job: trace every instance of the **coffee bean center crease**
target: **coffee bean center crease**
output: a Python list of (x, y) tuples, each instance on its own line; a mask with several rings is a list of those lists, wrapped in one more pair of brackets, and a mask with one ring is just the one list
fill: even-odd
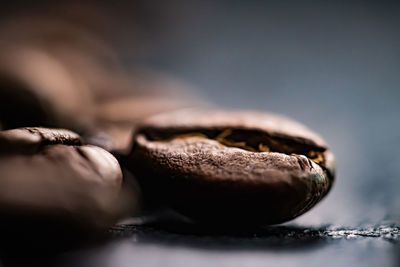
[(181, 139), (193, 137), (197, 137), (215, 140), (224, 146), (240, 148), (252, 152), (275, 152), (290, 155), (303, 155), (318, 164), (323, 166), (325, 162), (324, 154), (323, 153), (326, 149), (322, 147), (313, 146), (302, 143), (298, 143), (292, 140), (288, 141), (285, 137), (270, 136), (265, 133), (256, 130), (224, 128), (226, 129), (219, 129), (211, 130), (199, 129), (188, 131), (174, 132), (176, 131), (164, 132), (146, 131), (145, 134), (149, 140), (156, 141), (167, 141), (175, 139)]

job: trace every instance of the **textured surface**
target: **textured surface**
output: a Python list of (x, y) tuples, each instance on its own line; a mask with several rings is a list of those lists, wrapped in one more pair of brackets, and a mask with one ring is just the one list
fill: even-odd
[(177, 129), (179, 131), (198, 129), (229, 128), (257, 129), (268, 133), (274, 136), (289, 136), (293, 138), (301, 139), (303, 142), (318, 146), (325, 147), (326, 145), (321, 137), (303, 125), (285, 116), (281, 115), (264, 112), (248, 111), (230, 111), (195, 109), (187, 109), (187, 110), (172, 112), (152, 117), (144, 122), (145, 126), (152, 127), (161, 131)]
[[(58, 254), (48, 254), (44, 257), (39, 254), (29, 255), (26, 260), (3, 253), (4, 266), (41, 266), (45, 265), (61, 267), (74, 266), (118, 267), (137, 266), (163, 266), (167, 267), (180, 266), (267, 266), (271, 265), (292, 266), (295, 261), (296, 265), (319, 266), (397, 266), (399, 262), (398, 257), (394, 255), (399, 252), (400, 229), (398, 225), (388, 223), (380, 225), (368, 225), (357, 227), (335, 227), (331, 226), (311, 227), (289, 226), (266, 227), (258, 229), (232, 233), (221, 231), (215, 232), (196, 227), (190, 227), (182, 225), (171, 227), (156, 225), (145, 226), (126, 224), (113, 227), (110, 231), (111, 236), (108, 241), (90, 248)], [(338, 255), (335, 259), (327, 260), (332, 255)]]
[[(153, 117), (144, 122), (134, 137), (134, 142), (129, 166), (143, 186), (144, 197), (150, 201), (171, 207), (192, 219), (214, 223), (275, 224), (290, 220), (306, 212), (322, 199), (330, 189), (334, 178), (334, 167), (333, 156), (321, 138), (306, 127), (285, 117), (267, 113), (243, 111), (199, 110), (182, 110), (177, 112), (167, 113)], [(313, 159), (309, 154), (320, 153), (320, 161)], [(269, 152), (255, 150), (261, 149)]]

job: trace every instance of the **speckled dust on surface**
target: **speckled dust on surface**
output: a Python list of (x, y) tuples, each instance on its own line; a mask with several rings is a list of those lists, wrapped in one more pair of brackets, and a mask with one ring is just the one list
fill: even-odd
[[(255, 233), (239, 234), (240, 238), (246, 237), (252, 239), (266, 239), (279, 237), (280, 238), (304, 240), (311, 239), (343, 239), (352, 240), (350, 239), (369, 238), (377, 238), (394, 243), (398, 243), (400, 240), (400, 226), (392, 224), (385, 225), (356, 227), (338, 227), (330, 226), (314, 229), (316, 228), (310, 228), (286, 226), (274, 226), (258, 229)], [(174, 231), (158, 229), (155, 227), (151, 227), (128, 224), (121, 224), (110, 229), (110, 232), (115, 236), (125, 236), (123, 237), (145, 234), (153, 234), (157, 233), (161, 235), (169, 235), (173, 234), (177, 237), (182, 236), (188, 236), (188, 232), (178, 233)], [(210, 237), (210, 234), (204, 233), (201, 234), (197, 233), (189, 232), (189, 236), (197, 235), (197, 237), (206, 239)], [(220, 234), (213, 232), (211, 236), (224, 236), (225, 238), (231, 234), (221, 233)], [(237, 233), (230, 236), (230, 238), (234, 238), (238, 236)]]
[(323, 232), (321, 234), (335, 239), (347, 238), (346, 239), (358, 238), (363, 237), (382, 238), (389, 241), (398, 242), (400, 239), (400, 227), (398, 226), (381, 225), (376, 227), (358, 228), (360, 229), (354, 228), (355, 229), (348, 228), (344, 228), (330, 229)]

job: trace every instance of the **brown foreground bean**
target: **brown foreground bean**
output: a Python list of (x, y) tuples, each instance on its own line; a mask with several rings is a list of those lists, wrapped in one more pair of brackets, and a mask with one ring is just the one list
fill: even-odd
[(58, 129), (34, 128), (21, 128), (0, 132), (0, 220), (3, 226), (8, 223), (8, 227), (23, 223), (26, 228), (32, 223), (36, 226), (30, 232), (38, 231), (39, 223), (43, 223), (46, 231), (50, 228), (59, 230), (57, 239), (67, 230), (78, 229), (85, 231), (95, 231), (104, 229), (114, 223), (117, 218), (119, 211), (117, 204), (121, 187), (122, 175), (120, 167), (116, 159), (109, 153), (101, 148), (82, 144), (80, 137), (71, 131)]
[(180, 213), (195, 221), (218, 224), (223, 223), (228, 225), (243, 224), (257, 225), (282, 223), (293, 219), (309, 210), (327, 194), (331, 187), (335, 176), (334, 158), (322, 138), (304, 126), (283, 116), (258, 112), (238, 111), (182, 110), (182, 111), (155, 116), (145, 122), (137, 131), (130, 157), (132, 170), (142, 185), (145, 198), (151, 201), (161, 203), (171, 207)]

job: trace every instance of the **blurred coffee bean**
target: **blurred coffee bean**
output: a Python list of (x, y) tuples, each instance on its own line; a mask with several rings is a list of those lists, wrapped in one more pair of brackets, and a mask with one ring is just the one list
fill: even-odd
[[(57, 238), (79, 238), (83, 236), (89, 236), (110, 226), (120, 217), (126, 207), (120, 202), (124, 201), (121, 196), (122, 172), (116, 159), (109, 153), (101, 148), (89, 145), (83, 145), (80, 137), (76, 134), (67, 130), (39, 128), (20, 128), (19, 129), (0, 131), (0, 214), (1, 232), (5, 229), (17, 235), (37, 235), (41, 237), (57, 234)], [(130, 201), (137, 204), (136, 196), (131, 196)]]
[(203, 105), (200, 97), (194, 95), (187, 84), (153, 71), (144, 71), (137, 68), (128, 72), (121, 64), (117, 53), (109, 44), (87, 28), (73, 22), (46, 16), (19, 18), (9, 22), (0, 32), (5, 40), (0, 48), (0, 121), (5, 129), (27, 126), (42, 126), (66, 128), (73, 130), (82, 135), (86, 142), (99, 146), (110, 151), (126, 155), (130, 147), (131, 137), (136, 125), (145, 118), (158, 113), (186, 107)]
[(23, 126), (43, 126), (60, 127), (78, 130), (90, 127), (93, 123), (93, 114), (94, 106), (91, 94), (85, 83), (74, 78), (67, 66), (66, 66), (43, 50), (32, 47), (17, 46), (13, 48), (3, 49), (0, 55), (0, 120), (4, 128), (8, 129)]

